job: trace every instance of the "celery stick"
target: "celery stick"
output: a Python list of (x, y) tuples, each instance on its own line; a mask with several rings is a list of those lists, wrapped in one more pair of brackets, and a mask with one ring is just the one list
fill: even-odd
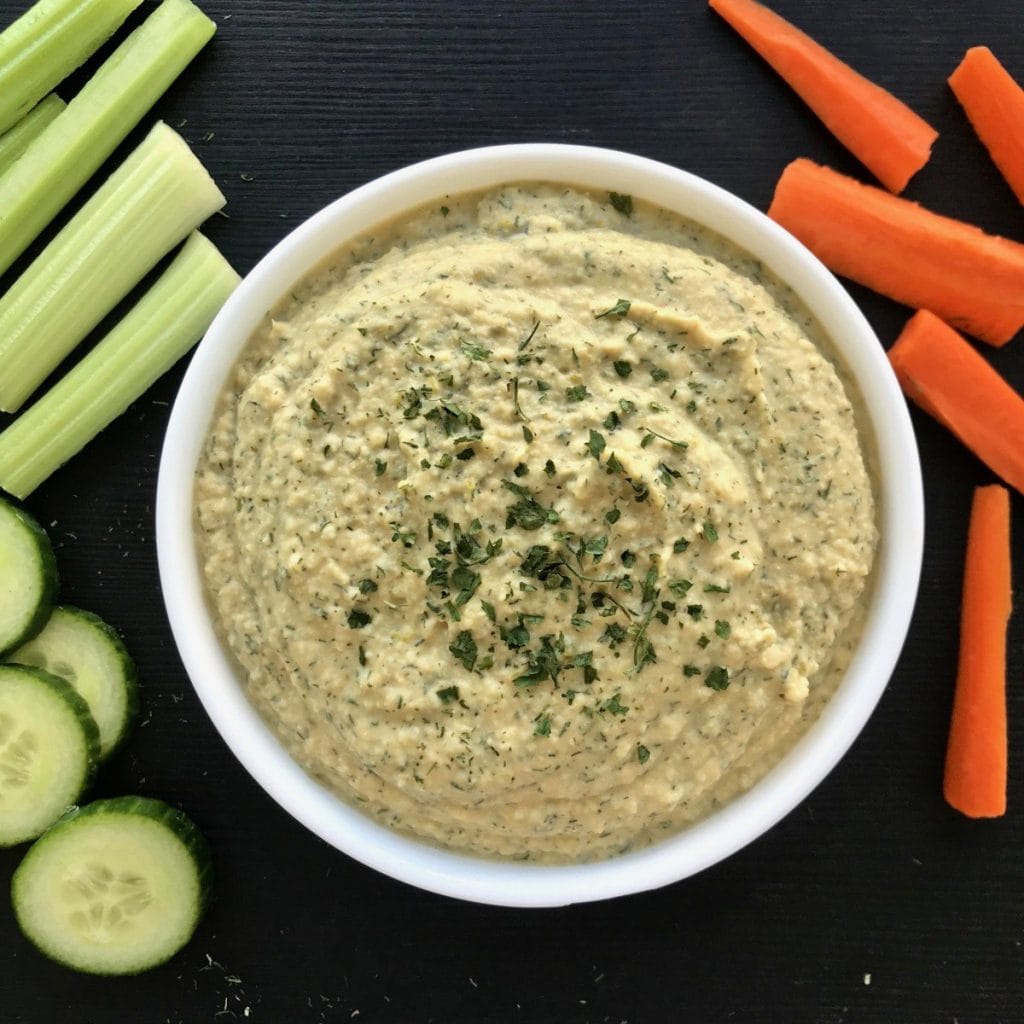
[(59, 363), (169, 250), (224, 204), (224, 196), (182, 138), (160, 121), (139, 146), (70, 221), (0, 299), (0, 410), (13, 413)]
[(32, 141), (64, 110), (66, 105), (55, 93), (51, 93), (19, 121), (0, 136), (0, 175), (4, 172), (25, 150)]
[(197, 232), (192, 235), (167, 270), (117, 326), (61, 380), (0, 435), (0, 486), (22, 500), (123, 412), (161, 376), (203, 335), (214, 317), (240, 279), (211, 242)]
[(0, 34), (0, 132), (4, 131), (23, 117), (40, 99), (87, 59), (108, 39), (142, 0), (41, 0)]
[(188, 0), (165, 0), (159, 8), (123, 42), (68, 105), (0, 178), (0, 273), (4, 272), (106, 159), (213, 34), (216, 26)]

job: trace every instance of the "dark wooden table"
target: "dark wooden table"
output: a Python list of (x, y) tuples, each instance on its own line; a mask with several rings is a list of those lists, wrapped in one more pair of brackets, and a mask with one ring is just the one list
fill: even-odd
[[(248, 778), (210, 725), (182, 669), (170, 636), (158, 585), (153, 527), (156, 466), (180, 366), (27, 502), (58, 546), (65, 600), (93, 609), (122, 629), (140, 667), (145, 708), (139, 730), (97, 782), (97, 796), (142, 792), (182, 804), (206, 830), (216, 853), (217, 897), (192, 943), (164, 968), (124, 981), (80, 977), (43, 960), (21, 937), (6, 905), (0, 907), (0, 1021), (167, 1024), (251, 1019), (256, 1022), (623, 1022), (1020, 1023), (1024, 1015), (1024, 614), (1012, 624), (1010, 662), (1011, 767), (1009, 815), (997, 822), (968, 823), (943, 805), (940, 778), (955, 666), (962, 557), (971, 489), (991, 475), (932, 421), (914, 411), (924, 468), (928, 529), (920, 598), (906, 649), (881, 705), (851, 752), (814, 795), (762, 839), (703, 875), (647, 895), (551, 911), (517, 911), (459, 903), (392, 882), (328, 847), (290, 819)], [(204, 0), (220, 33), (155, 109), (193, 144), (229, 197), (228, 219), (214, 217), (207, 231), (243, 274), (289, 230), (328, 201), (383, 172), (438, 153), (492, 143), (541, 140), (601, 145), (637, 152), (695, 172), (765, 208), (784, 163), (803, 154), (858, 175), (861, 170), (778, 79), (700, 0), (507, 0)], [(1018, 0), (852, 2), (776, 0), (776, 8), (917, 109), (942, 131), (933, 159), (907, 193), (935, 209), (1024, 240), (1024, 212), (990, 163), (944, 82), (968, 46), (989, 43), (1017, 78), (1024, 81), (1024, 13)], [(890, 344), (907, 314), (903, 308), (852, 286), (884, 344)], [(1024, 388), (1024, 338), (989, 357), (1020, 388)], [(5, 886), (21, 852), (0, 850), (0, 876)], [(27, 0), (0, 0), (0, 23), (11, 21)], [(1024, 564), (1024, 521), (1015, 502), (1018, 563)]]

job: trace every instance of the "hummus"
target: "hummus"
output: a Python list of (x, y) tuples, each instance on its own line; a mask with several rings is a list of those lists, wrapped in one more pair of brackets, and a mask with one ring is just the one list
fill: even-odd
[(425, 840), (478, 855), (560, 862), (598, 859), (634, 849), (694, 822), (755, 783), (790, 748), (832, 695), (856, 641), (877, 540), (873, 494), (855, 409), (818, 328), (796, 299), (749, 256), (692, 223), (623, 195), (590, 193), (545, 184), (509, 186), (423, 208), (342, 251), (279, 304), (248, 343), (215, 414), (196, 479), (197, 536), (215, 622), (258, 709), (306, 771), (384, 825)]

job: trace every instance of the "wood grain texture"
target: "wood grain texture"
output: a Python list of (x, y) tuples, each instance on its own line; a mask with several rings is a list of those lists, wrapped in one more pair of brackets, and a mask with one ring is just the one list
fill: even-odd
[[(955, 668), (959, 595), (970, 494), (988, 472), (936, 425), (914, 410), (925, 473), (928, 524), (924, 576), (910, 640), (881, 705), (852, 751), (812, 797), (754, 845), (698, 877), (649, 895), (555, 911), (514, 911), (457, 903), (394, 883), (328, 848), (285, 815), (246, 775), (207, 721), (174, 651), (158, 588), (152, 526), (157, 459), (180, 366), (28, 502), (58, 543), (66, 600), (93, 609), (120, 627), (139, 662), (145, 706), (142, 728), (101, 776), (95, 794), (143, 793), (182, 803), (211, 837), (218, 874), (216, 902), (191, 945), (161, 970), (118, 982), (75, 976), (45, 961), (20, 937), (9, 911), (0, 908), (0, 1020), (13, 1024), (252, 1021), (262, 1024), (350, 1021), (563, 1024), (659, 1024), (666, 1021), (843, 1024), (1018, 1024), (1024, 1017), (1024, 690), (1011, 684), (1009, 814), (1000, 822), (967, 823), (943, 805), (942, 763)], [(422, 158), (469, 146), (524, 140), (579, 142), (631, 150), (697, 172), (765, 209), (781, 167), (801, 154), (859, 175), (859, 168), (773, 74), (700, 0), (573, 0), (365, 0), (205, 0), (219, 34), (155, 110), (194, 144), (228, 196), (227, 218), (213, 218), (208, 232), (242, 273), (307, 214), (370, 178)], [(942, 132), (931, 162), (906, 193), (938, 210), (1024, 240), (1024, 214), (975, 138), (944, 81), (969, 45), (988, 43), (1017, 78), (1024, 79), (1024, 27), (1019, 0), (965, 2), (776, 0), (774, 8), (917, 109)], [(887, 345), (908, 315), (900, 307), (854, 286), (850, 289)], [(1024, 387), (1024, 338), (989, 356), (1017, 387)], [(1009, 678), (1024, 671), (1024, 615), (1010, 627)], [(1024, 524), (1015, 501), (1015, 563), (1024, 566)], [(20, 14), (25, 0), (0, 0), (0, 24)], [(7, 882), (20, 853), (0, 850), (0, 878)]]

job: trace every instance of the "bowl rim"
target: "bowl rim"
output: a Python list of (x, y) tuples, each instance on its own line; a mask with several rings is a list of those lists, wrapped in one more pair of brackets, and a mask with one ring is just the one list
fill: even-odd
[[(924, 508), (920, 465), (908, 410), (876, 335), (846, 290), (803, 245), (747, 202), (696, 175), (647, 158), (610, 149), (554, 143), (525, 143), (470, 149), (432, 158), (386, 174), (337, 199), (301, 223), (261, 259), (222, 308), (192, 358), (172, 410), (160, 459), (156, 506), (156, 534), (161, 587), (175, 643), (195, 691), (218, 732), (247, 771), (279, 805), (323, 840), (369, 867), (428, 891), (476, 902), (519, 907), (559, 906), (646, 891), (689, 877), (748, 845), (796, 807), (827, 775), (859, 735), (887, 685), (909, 628), (920, 576), (924, 531)], [(215, 633), (204, 596), (193, 530), (193, 476), (215, 401), (248, 336), (286, 289), (351, 238), (420, 204), (478, 188), (534, 179), (631, 194), (697, 220), (755, 256), (795, 291), (826, 331), (860, 391), (877, 450), (879, 541), (870, 606), (860, 641), (836, 693), (820, 717), (782, 760), (749, 790), (697, 824), (641, 850), (588, 864), (547, 865), (489, 860), (434, 847), (381, 826), (316, 782), (292, 759), (250, 703)]]

